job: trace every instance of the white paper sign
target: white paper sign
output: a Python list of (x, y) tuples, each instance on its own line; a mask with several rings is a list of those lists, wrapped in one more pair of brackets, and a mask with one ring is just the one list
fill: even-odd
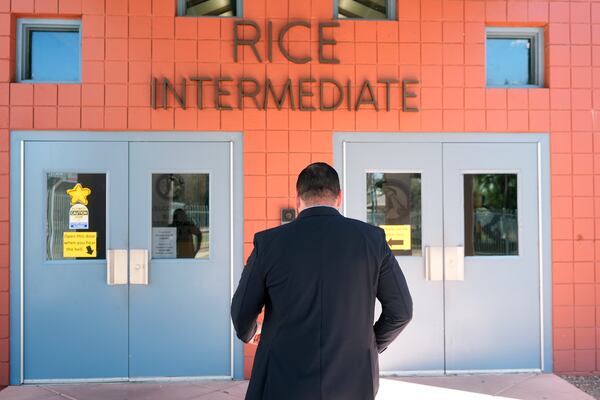
[(160, 259), (161, 258), (177, 258), (177, 253), (176, 240), (177, 232), (175, 227), (161, 227), (157, 228), (152, 228), (152, 258)]
[(78, 203), (70, 207), (69, 214), (69, 229), (88, 229), (89, 225), (89, 211), (87, 207), (82, 204)]

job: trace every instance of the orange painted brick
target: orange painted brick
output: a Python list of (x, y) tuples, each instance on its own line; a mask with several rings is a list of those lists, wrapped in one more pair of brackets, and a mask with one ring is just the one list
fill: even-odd
[(85, 14), (90, 14), (103, 15), (105, 12), (104, 6), (105, 4), (105, 0), (84, 0), (86, 1), (82, 1), (81, 8), (82, 6), (82, 13)]
[(266, 208), (266, 198), (246, 198), (244, 201), (244, 216), (245, 220), (265, 220), (267, 215)]
[(262, 231), (262, 230), (266, 229), (266, 220), (251, 220), (244, 222), (244, 242), (253, 242), (254, 235), (258, 232)]
[(529, 89), (529, 105), (530, 109), (535, 110), (545, 110), (549, 109), (550, 99), (550, 93), (549, 89), (542, 88), (544, 89)]
[(575, 110), (592, 110), (592, 91), (585, 89), (573, 89), (571, 99), (572, 97), (572, 108)]
[(370, 21), (366, 20), (355, 24), (355, 34), (356, 42), (376, 42), (377, 38), (377, 25), (376, 21)]
[[(420, 30), (420, 39), (421, 43), (440, 43), (442, 40), (442, 23), (438, 21), (434, 21), (428, 22), (424, 21), (417, 25), (417, 29)], [(407, 32), (404, 36), (410, 39), (412, 39), (408, 41), (419, 41), (418, 33)], [(403, 41), (403, 37), (402, 35), (403, 29), (401, 28), (400, 40)]]
[(528, 8), (527, 2), (517, 1), (507, 1), (507, 19), (512, 22), (527, 22), (528, 18)]
[(127, 106), (128, 100), (128, 94), (127, 85), (121, 84), (109, 84), (105, 86), (105, 100), (106, 106), (116, 107), (121, 106)]
[[(588, 349), (595, 348), (595, 337), (596, 335), (595, 328), (585, 327), (581, 327), (579, 328), (575, 328), (575, 349)], [(595, 353), (593, 356), (593, 363), (595, 367)], [(592, 366), (592, 370), (594, 369)]]
[(421, 21), (438, 21), (442, 19), (442, 0), (421, 0)]
[[(574, 289), (572, 284), (554, 284), (553, 287), (553, 303), (555, 306), (560, 305), (572, 306), (574, 303), (574, 294), (573, 289)], [(588, 286), (593, 289), (593, 285), (583, 285)], [(557, 243), (556, 241), (552, 244)]]
[(267, 152), (288, 152), (288, 131), (266, 131), (266, 148)]
[(85, 129), (100, 129), (104, 128), (104, 107), (82, 107), (81, 112), (81, 127)]
[(552, 218), (552, 240), (573, 240), (573, 220), (569, 218)]
[(105, 70), (103, 61), (82, 61), (82, 81), (85, 83), (99, 83), (104, 82), (104, 72)]
[(29, 106), (15, 106), (10, 108), (10, 124), (11, 128), (18, 129), (29, 129), (33, 128), (33, 107)]
[(594, 242), (591, 240), (575, 240), (573, 244), (573, 257), (574, 261), (594, 261)]
[(128, 73), (128, 66), (126, 61), (107, 61), (105, 64), (105, 81), (108, 83), (127, 83)]
[(115, 16), (107, 16), (105, 21), (106, 27), (106, 38), (127, 38), (128, 34), (128, 26), (129, 22), (127, 16), (121, 15)]
[(123, 107), (106, 107), (104, 115), (104, 127), (107, 129), (127, 129), (127, 108)]
[(480, 132), (486, 130), (486, 116), (484, 110), (465, 110), (465, 130), (472, 132)]
[(147, 107), (143, 108), (139, 107), (130, 107), (128, 110), (128, 129), (149, 129), (151, 125), (150, 121), (151, 113), (151, 109)]
[(32, 0), (12, 0), (11, 4), (11, 8), (12, 12), (17, 13), (32, 13), (34, 10), (34, 1)]
[(267, 175), (287, 175), (288, 173), (289, 158), (288, 153), (267, 153)]
[(507, 115), (508, 121), (507, 127), (509, 131), (520, 132), (527, 132), (529, 129), (529, 113), (525, 110), (509, 110)]
[(594, 196), (593, 176), (591, 175), (573, 175), (573, 194), (576, 196)]
[(272, 197), (270, 196), (277, 197), (287, 197), (289, 193), (288, 188), (289, 181), (288, 180), (288, 176), (281, 176), (276, 175), (276, 176), (266, 176), (267, 190), (267, 196)]
[(60, 129), (79, 129), (81, 126), (81, 109), (78, 107), (58, 107), (57, 127)]
[(561, 306), (553, 305), (553, 322), (556, 327), (574, 327), (574, 308), (572, 304), (567, 306)]
[(547, 132), (550, 128), (550, 111), (530, 111), (529, 115), (529, 119), (530, 129), (537, 132)]
[(252, 176), (250, 175), (244, 175), (244, 197), (264, 197), (266, 194), (266, 177), (263, 175)]
[(451, 42), (452, 43), (461, 43), (465, 41), (464, 32), (464, 27), (462, 22), (443, 22), (443, 41), (447, 43)]
[(10, 86), (10, 97), (11, 105), (33, 105), (33, 85), (29, 84), (13, 83)]
[(127, 60), (128, 56), (128, 40), (121, 38), (114, 38), (110, 39), (106, 39), (106, 60)]
[(82, 60), (87, 60), (98, 61), (104, 59), (105, 51), (105, 44), (103, 38), (83, 38), (82, 43)]
[[(399, 28), (397, 27), (388, 35), (387, 40), (380, 40), (379, 36), (382, 36), (378, 33), (378, 42), (398, 43), (399, 40), (401, 44), (402, 43), (419, 43), (421, 40), (421, 31), (425, 34), (433, 35), (433, 33), (426, 32), (425, 26), (422, 26), (422, 23), (417, 21), (408, 21), (401, 23)], [(440, 29), (441, 34), (441, 23), (428, 23), (427, 27), (429, 27), (433, 24), (437, 24)], [(393, 41), (391, 39), (395, 32), (396, 36)], [(387, 25), (381, 25), (384, 26), (389, 26)]]
[(168, 108), (165, 110), (161, 109), (151, 113), (151, 123), (152, 129), (159, 130), (169, 130), (174, 128), (174, 108)]
[(494, 22), (501, 22), (506, 21), (506, 7), (507, 9), (506, 1), (486, 1), (485, 4), (485, 17), (487, 21)]
[(175, 35), (176, 39), (197, 39), (198, 29), (197, 30), (198, 24), (197, 19), (193, 18), (180, 17), (175, 19)]
[(9, 107), (2, 106), (1, 108), (0, 106), (0, 128), (8, 128), (10, 127), (9, 114)]
[(180, 130), (195, 130), (197, 126), (197, 111), (188, 109), (184, 110), (176, 107), (174, 116), (175, 120), (175, 129)]
[(48, 107), (45, 106), (41, 107), (34, 107), (34, 129), (57, 129), (57, 111), (56, 107)]
[(81, 97), (82, 99), (81, 104), (84, 106), (104, 106), (104, 85), (96, 84), (82, 84)]
[(421, 16), (420, 11), (420, 1), (405, 1), (399, 2), (398, 7), (398, 17), (400, 21), (416, 21), (420, 20)]
[(41, 14), (56, 14), (58, 11), (58, 0), (35, 0), (34, 3), (34, 8), (36, 13)]
[(150, 17), (137, 15), (133, 15), (129, 17), (129, 33), (130, 37), (135, 38), (150, 38), (152, 34), (152, 20)]
[(550, 22), (569, 22), (569, 17), (570, 11), (569, 2), (560, 2), (551, 2), (549, 5), (549, 18)]
[(174, 19), (170, 17), (152, 17), (152, 37), (159, 39), (170, 39), (174, 38), (175, 34), (175, 30)]
[(129, 0), (129, 13), (132, 15), (150, 15), (152, 11), (152, 4), (151, 0)]
[(176, 7), (176, 3), (171, 1), (157, 0), (152, 0), (152, 14), (158, 16), (168, 16), (172, 17), (175, 15)]
[(528, 4), (528, 17), (529, 21), (533, 22), (544, 23), (548, 21), (549, 17), (549, 11), (548, 2), (544, 1), (530, 1)]
[(590, 197), (573, 197), (573, 216), (577, 218), (581, 218), (583, 217), (590, 218), (594, 217), (594, 200)]
[(591, 153), (593, 148), (594, 138), (591, 132), (578, 132), (573, 134), (573, 153)]
[(554, 339), (553, 344), (555, 350), (570, 350), (574, 348), (575, 339), (574, 338), (574, 328), (557, 328), (553, 330), (553, 337)]
[(595, 236), (595, 232), (594, 221), (592, 218), (576, 218), (573, 225), (574, 233), (574, 238), (577, 240), (593, 240)]
[(427, 44), (422, 44), (421, 49), (421, 61), (423, 65), (438, 65), (443, 63), (443, 45), (436, 43), (429, 44), (425, 43)]
[(84, 15), (82, 18), (82, 36), (85, 38), (103, 38), (105, 34), (105, 23), (104, 16), (100, 15)]
[(573, 350), (567, 350), (563, 351), (561, 350), (557, 350), (553, 352), (553, 359), (555, 367), (556, 372), (571, 372), (575, 370), (575, 359), (574, 361), (575, 356)]
[(57, 91), (57, 85), (51, 84), (36, 84), (34, 87), (34, 105), (38, 106), (39, 105), (49, 106), (56, 105), (58, 100)]
[(593, 174), (594, 170), (594, 160), (592, 154), (573, 154), (573, 174)]
[(123, 16), (128, 14), (128, 2), (121, 0), (105, 0), (105, 9), (107, 15), (119, 15)]

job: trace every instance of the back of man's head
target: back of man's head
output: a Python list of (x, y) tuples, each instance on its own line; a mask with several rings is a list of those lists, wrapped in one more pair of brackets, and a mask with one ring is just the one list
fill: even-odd
[(338, 175), (334, 168), (326, 163), (318, 162), (309, 165), (299, 174), (296, 186), (299, 198), (308, 206), (319, 204), (328, 204), (335, 203), (340, 194), (340, 184)]

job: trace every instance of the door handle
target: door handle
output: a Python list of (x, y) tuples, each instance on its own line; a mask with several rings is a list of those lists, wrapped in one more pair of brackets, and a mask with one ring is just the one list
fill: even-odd
[(443, 256), (444, 254), (443, 247), (439, 246), (425, 246), (425, 258), (426, 280), (433, 281), (439, 281), (443, 280)]
[(452, 247), (444, 247), (444, 255), (445, 279), (451, 281), (464, 281), (464, 246), (456, 246)]
[(148, 249), (131, 249), (129, 259), (130, 263), (129, 276), (129, 280), (130, 284), (148, 285)]
[(124, 285), (128, 284), (127, 268), (128, 262), (127, 256), (129, 251), (125, 249), (112, 249), (107, 251), (107, 285)]

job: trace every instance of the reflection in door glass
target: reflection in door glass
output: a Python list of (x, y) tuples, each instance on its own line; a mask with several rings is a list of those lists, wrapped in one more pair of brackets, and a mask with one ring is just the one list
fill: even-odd
[(390, 247), (395, 255), (416, 256), (421, 256), (421, 175), (417, 173), (367, 173), (367, 222), (383, 228), (386, 232), (386, 238)]
[(464, 185), (465, 245), (465, 256), (518, 255), (517, 187), (517, 174), (464, 174)]
[(47, 174), (47, 200), (46, 252), (48, 260), (81, 259), (105, 259), (106, 228), (106, 174), (100, 173), (82, 173), (52, 172)]
[(208, 258), (210, 245), (209, 218), (209, 174), (181, 174), (163, 173), (152, 175), (152, 257), (165, 259), (186, 258)]

